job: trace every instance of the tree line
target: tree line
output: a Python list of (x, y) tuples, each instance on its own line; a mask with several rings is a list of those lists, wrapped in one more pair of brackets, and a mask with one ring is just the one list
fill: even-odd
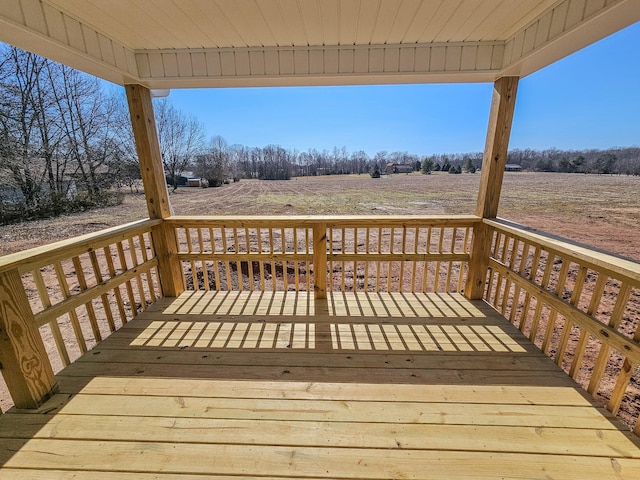
[(528, 149), (521, 150), (517, 149), (509, 151), (507, 163), (519, 164), (524, 170), (532, 171), (570, 173), (607, 174), (640, 175), (640, 147), (616, 147), (603, 150), (592, 149), (578, 150), (560, 150), (553, 148), (540, 151)]

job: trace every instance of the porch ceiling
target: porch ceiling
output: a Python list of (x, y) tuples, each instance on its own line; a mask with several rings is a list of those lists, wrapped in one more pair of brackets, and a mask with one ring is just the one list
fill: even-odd
[(349, 0), (109, 0), (8, 0), (0, 3), (0, 40), (48, 57), (118, 84), (139, 83), (151, 88), (449, 82), (491, 82), (504, 75), (525, 76), (640, 19), (640, 0)]

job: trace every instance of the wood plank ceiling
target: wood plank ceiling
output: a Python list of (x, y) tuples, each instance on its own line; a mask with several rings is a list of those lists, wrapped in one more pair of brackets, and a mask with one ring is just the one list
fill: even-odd
[(640, 19), (640, 0), (255, 0), (4, 0), (0, 5), (0, 40), (53, 58), (116, 83), (138, 82), (153, 88), (170, 88), (208, 86), (292, 85), (492, 81), (503, 75), (526, 75)]

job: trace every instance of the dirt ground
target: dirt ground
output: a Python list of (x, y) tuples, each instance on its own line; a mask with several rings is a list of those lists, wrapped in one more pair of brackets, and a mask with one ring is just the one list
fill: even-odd
[[(289, 181), (267, 181), (245, 180), (218, 188), (181, 188), (169, 195), (174, 213), (180, 215), (337, 215), (344, 214), (367, 215), (394, 215), (465, 214), (474, 213), (480, 174), (453, 175), (436, 173), (428, 176), (417, 174), (400, 174), (373, 180), (368, 175), (295, 178)], [(640, 237), (637, 233), (640, 220), (640, 177), (534, 173), (506, 173), (498, 216), (544, 231), (635, 260), (640, 262)], [(127, 194), (123, 205), (47, 220), (35, 221), (0, 227), (0, 255), (6, 254), (145, 218), (147, 208), (141, 194)], [(0, 399), (0, 404), (6, 404), (6, 399)]]
[[(400, 174), (373, 180), (367, 175), (308, 177), (295, 178), (289, 181), (267, 181), (245, 180), (218, 188), (180, 188), (169, 196), (176, 215), (299, 215), (320, 214), (392, 215), (465, 214), (474, 213), (480, 174), (453, 175), (436, 173), (428, 176), (417, 174)], [(640, 177), (542, 173), (506, 173), (498, 216), (529, 226), (640, 261), (640, 238), (637, 234), (640, 217)], [(140, 194), (127, 194), (123, 205), (45, 220), (27, 222), (0, 227), (0, 255), (6, 254), (147, 217), (144, 197)]]

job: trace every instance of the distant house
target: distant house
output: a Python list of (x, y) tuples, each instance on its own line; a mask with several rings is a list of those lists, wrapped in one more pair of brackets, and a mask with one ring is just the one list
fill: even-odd
[(414, 169), (414, 165), (410, 164), (406, 164), (388, 163), (386, 167), (385, 174), (404, 173), (411, 173)]
[(202, 182), (201, 178), (187, 178), (187, 181), (186, 186), (191, 187), (200, 187), (202, 186)]
[(521, 172), (522, 170), (522, 166), (517, 164), (506, 164), (505, 167), (505, 171), (510, 172)]

